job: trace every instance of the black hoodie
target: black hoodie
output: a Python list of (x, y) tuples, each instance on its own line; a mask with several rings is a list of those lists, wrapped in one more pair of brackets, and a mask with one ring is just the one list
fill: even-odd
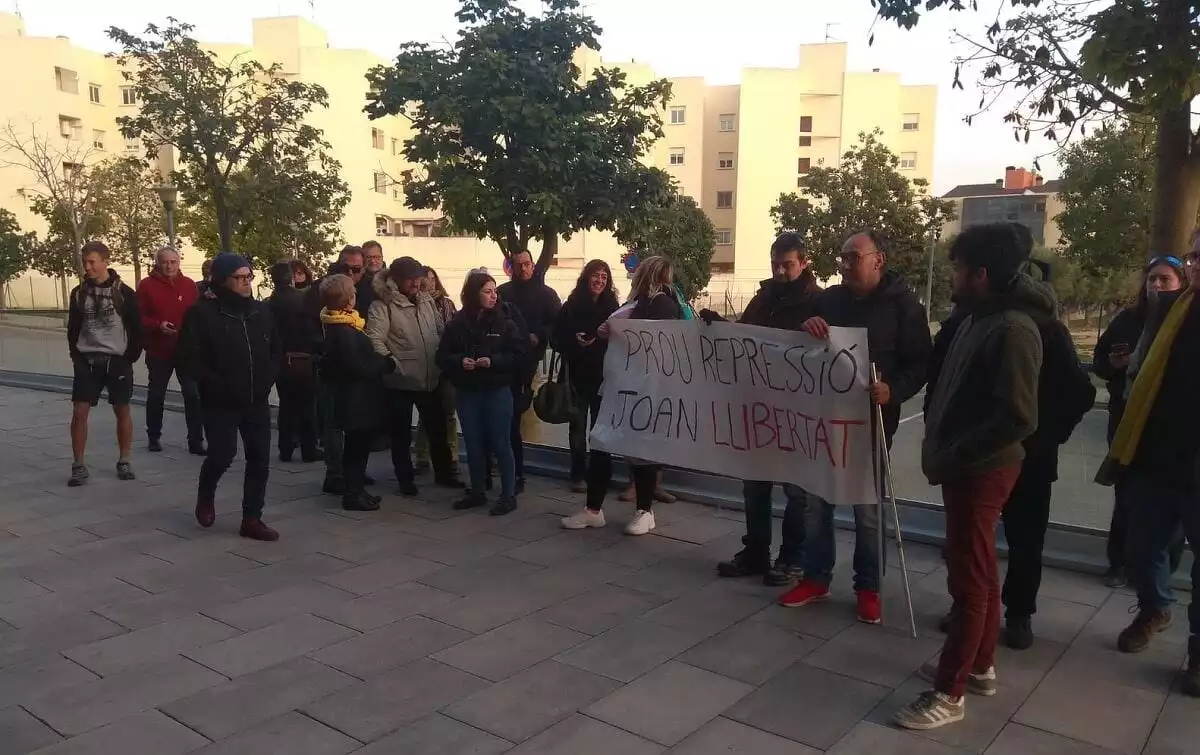
[(864, 297), (859, 297), (843, 283), (833, 286), (816, 295), (814, 315), (822, 317), (830, 326), (866, 328), (868, 335), (868, 346), (871, 360), (876, 364), (880, 380), (888, 385), (891, 391), (890, 401), (882, 407), (884, 430), (889, 447), (899, 423), (901, 405), (918, 394), (926, 382), (927, 365), (932, 351), (932, 342), (925, 310), (901, 277), (893, 271), (887, 270), (876, 288)]

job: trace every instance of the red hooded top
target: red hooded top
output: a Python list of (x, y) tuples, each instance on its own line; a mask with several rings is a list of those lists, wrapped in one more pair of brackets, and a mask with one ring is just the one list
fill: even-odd
[[(171, 280), (155, 272), (141, 281), (137, 289), (137, 297), (143, 328), (143, 344), (148, 358), (168, 360), (173, 359), (178, 343), (178, 331), (182, 324), (185, 312), (198, 299), (198, 290), (194, 282), (181, 274)], [(171, 322), (176, 328), (176, 334), (165, 334), (160, 328), (163, 322)]]

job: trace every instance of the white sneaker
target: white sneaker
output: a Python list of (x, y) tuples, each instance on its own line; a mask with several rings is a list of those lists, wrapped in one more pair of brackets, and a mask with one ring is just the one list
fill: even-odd
[(606, 520), (603, 511), (594, 511), (586, 507), (581, 512), (569, 517), (565, 517), (561, 521), (562, 528), (570, 530), (580, 530), (588, 528), (602, 528), (606, 526)]
[(656, 527), (656, 522), (652, 512), (643, 510), (637, 510), (634, 517), (628, 524), (625, 529), (625, 534), (635, 536), (646, 535)]

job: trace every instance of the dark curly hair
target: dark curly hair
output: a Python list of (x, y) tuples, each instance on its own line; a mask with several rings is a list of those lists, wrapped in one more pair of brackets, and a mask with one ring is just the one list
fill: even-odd
[(583, 269), (571, 294), (568, 298), (573, 299), (578, 297), (582, 300), (591, 300), (590, 285), (590, 277), (599, 270), (603, 270), (608, 276), (608, 287), (599, 294), (599, 301), (602, 305), (611, 303), (614, 310), (620, 305), (611, 269), (607, 262), (601, 259), (593, 259), (587, 263)]

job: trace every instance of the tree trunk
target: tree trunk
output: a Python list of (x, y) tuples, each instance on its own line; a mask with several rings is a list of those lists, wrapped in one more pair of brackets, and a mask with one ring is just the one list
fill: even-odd
[(141, 269), (140, 250), (136, 237), (131, 245), (132, 257), (132, 264), (134, 271), (134, 277), (135, 289), (140, 282), (141, 278)]
[(1149, 254), (1170, 254), (1180, 256), (1189, 250), (1191, 238), (1200, 208), (1200, 159), (1192, 150), (1193, 136), (1190, 121), (1190, 105), (1183, 105), (1160, 112), (1157, 129), (1155, 190)]
[(232, 217), (224, 193), (220, 191), (213, 192), (214, 207), (217, 219), (220, 245), (220, 252), (227, 252), (232, 251), (232, 232), (233, 228)]
[(69, 309), (68, 297), (69, 295), (68, 289), (67, 278), (64, 274), (63, 276), (59, 276), (59, 280), (61, 296), (62, 309), (67, 310)]
[(557, 232), (553, 229), (547, 228), (543, 230), (543, 247), (535, 266), (535, 272), (543, 274), (547, 271), (558, 250), (559, 242), (559, 238)]

